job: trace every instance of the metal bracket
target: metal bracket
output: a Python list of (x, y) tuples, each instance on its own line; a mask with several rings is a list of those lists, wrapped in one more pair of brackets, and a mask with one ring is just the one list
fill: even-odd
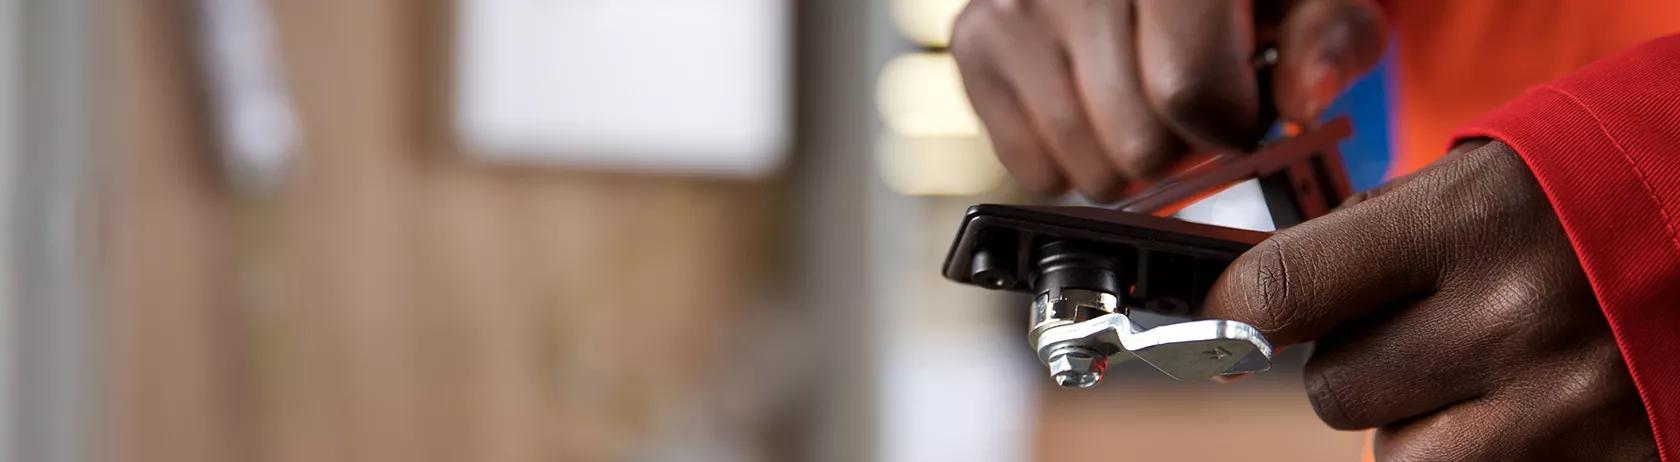
[[(1110, 360), (1124, 362), (1134, 358), (1140, 359), (1174, 379), (1183, 380), (1200, 380), (1217, 376), (1265, 371), (1271, 366), (1272, 348), (1256, 328), (1241, 322), (1225, 320), (1207, 320), (1186, 322), (1145, 329), (1132, 322), (1114, 295), (1088, 290), (1065, 290), (1056, 296), (1046, 293), (1034, 299), (1034, 327), (1029, 334), (1029, 342), (1058, 385), (1084, 389), (1100, 382)], [(1085, 320), (1073, 321), (1067, 318), (1079, 316), (1081, 311), (1105, 313)]]

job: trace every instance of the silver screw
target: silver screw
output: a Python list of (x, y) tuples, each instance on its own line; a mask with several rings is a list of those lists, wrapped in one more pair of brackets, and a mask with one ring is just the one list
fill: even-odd
[(1107, 365), (1106, 356), (1102, 355), (1091, 349), (1083, 347), (1067, 347), (1056, 350), (1050, 354), (1047, 364), (1050, 373), (1058, 386), (1072, 388), (1089, 388), (1101, 381)]

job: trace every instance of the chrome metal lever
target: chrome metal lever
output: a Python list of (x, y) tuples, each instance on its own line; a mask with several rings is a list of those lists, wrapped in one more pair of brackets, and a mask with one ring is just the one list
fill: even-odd
[(1270, 367), (1273, 352), (1269, 343), (1257, 329), (1245, 323), (1227, 320), (1202, 320), (1167, 325), (1146, 329), (1133, 323), (1115, 295), (1099, 291), (1072, 289), (1047, 291), (1034, 299), (1033, 326), (1029, 333), (1029, 342), (1059, 386), (1085, 389), (1101, 382), (1111, 357), (1120, 362), (1138, 358), (1177, 380), (1197, 380), (1226, 375), (1264, 371)]

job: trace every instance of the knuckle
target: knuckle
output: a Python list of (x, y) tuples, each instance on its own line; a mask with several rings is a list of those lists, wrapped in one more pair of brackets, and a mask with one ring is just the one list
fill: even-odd
[(1354, 58), (1359, 60), (1361, 66), (1374, 65), (1381, 56), (1386, 45), (1387, 37), (1386, 21), (1381, 7), (1373, 2), (1365, 1), (1353, 1), (1351, 2), (1337, 2), (1338, 14), (1344, 20), (1339, 23), (1342, 30), (1336, 32), (1349, 38)]
[(1182, 129), (1213, 142), (1235, 146), (1247, 142), (1248, 123), (1231, 123), (1235, 121), (1249, 121), (1257, 112), (1243, 85), (1233, 85), (1231, 80), (1215, 73), (1197, 72), (1190, 69), (1184, 70), (1158, 72), (1146, 80), (1145, 91), (1158, 115), (1166, 120), (1168, 124)]
[[(1463, 295), (1470, 314), (1476, 315), (1483, 332), (1496, 333), (1503, 338), (1523, 339), (1519, 342), (1488, 341), (1490, 351), (1514, 359), (1529, 359), (1539, 355), (1568, 350), (1587, 338), (1598, 338), (1582, 334), (1597, 334), (1609, 339), (1607, 326), (1594, 322), (1602, 316), (1597, 309), (1582, 309), (1560, 313), (1555, 312), (1557, 306), (1596, 307), (1595, 299), (1590, 296), (1591, 290), (1583, 280), (1578, 284), (1569, 277), (1518, 270), (1513, 274), (1478, 281), (1462, 276), (1447, 280), (1446, 289), (1475, 295)], [(1534, 269), (1545, 265), (1516, 265)]]
[(1586, 416), (1605, 412), (1626, 403), (1626, 397), (1638, 397), (1637, 392), (1619, 351), (1612, 342), (1604, 342), (1579, 353), (1572, 370), (1558, 375), (1551, 388), (1557, 404), (1562, 408), (1561, 413), (1573, 417)]
[(1351, 408), (1344, 403), (1335, 385), (1331, 380), (1329, 371), (1310, 360), (1304, 371), (1303, 376), (1307, 391), (1309, 403), (1320, 419), (1329, 427), (1339, 430), (1354, 430), (1373, 427), (1348, 412)]
[(985, 55), (994, 36), (1007, 35), (1006, 29), (1013, 19), (1021, 16), (1022, 6), (1016, 0), (976, 0), (968, 3), (953, 21), (951, 35), (947, 45), (953, 56), (960, 61), (967, 59), (974, 59)]
[(1543, 311), (1560, 298), (1553, 298), (1551, 291), (1539, 281), (1516, 277), (1481, 288), (1484, 292), (1481, 300), (1474, 309), (1479, 310), (1484, 323), (1483, 331), (1496, 332), (1531, 341), (1525, 345), (1511, 345), (1507, 347), (1524, 351), (1559, 347), (1554, 340), (1571, 340), (1566, 333), (1576, 327), (1560, 320), (1558, 316), (1543, 316)]
[(1127, 136), (1117, 142), (1118, 146), (1111, 155), (1111, 159), (1120, 172), (1128, 178), (1136, 180), (1148, 178), (1157, 173), (1165, 165), (1168, 158), (1176, 153), (1175, 143), (1165, 136), (1152, 134)]

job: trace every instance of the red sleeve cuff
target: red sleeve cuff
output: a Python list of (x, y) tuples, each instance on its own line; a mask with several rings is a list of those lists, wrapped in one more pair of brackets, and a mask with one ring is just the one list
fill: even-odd
[[(1680, 461), (1680, 398), (1680, 341), (1673, 337), (1680, 324), (1680, 235), (1672, 207), (1680, 207), (1680, 126), (1680, 85), (1652, 85), (1650, 68), (1670, 70), (1654, 75), (1658, 82), (1678, 74), (1680, 38), (1659, 41), (1605, 61), (1553, 85), (1542, 86), (1462, 129), (1455, 138), (1488, 137), (1502, 141), (1516, 150), (1537, 179), (1553, 207), (1594, 290), (1645, 405), (1663, 461)], [(1665, 53), (1659, 60), (1647, 55)]]

